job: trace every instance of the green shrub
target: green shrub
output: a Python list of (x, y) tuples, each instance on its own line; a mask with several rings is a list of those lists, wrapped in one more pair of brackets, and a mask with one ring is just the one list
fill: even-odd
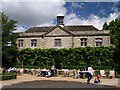
[(36, 69), (40, 68), (43, 69), (44, 67), (47, 68), (51, 68), (51, 66), (18, 66), (18, 65), (14, 67), (19, 68), (25, 68), (32, 69), (32, 68)]
[(85, 66), (63, 66), (63, 69), (85, 69), (87, 67)]
[(116, 77), (114, 78), (120, 78), (120, 74), (118, 74), (114, 76)]
[(100, 70), (95, 70), (94, 74), (95, 76), (100, 75)]
[[(109, 70), (113, 69), (112, 66), (93, 66), (93, 69), (98, 70), (103, 70), (101, 69), (105, 70)], [(87, 69), (87, 66), (63, 66), (64, 69)]]
[(1, 80), (5, 80), (16, 79), (17, 78), (17, 74), (15, 73), (3, 73), (1, 78), (0, 79)]
[(113, 69), (112, 66), (93, 66), (93, 69), (98, 70), (109, 70)]

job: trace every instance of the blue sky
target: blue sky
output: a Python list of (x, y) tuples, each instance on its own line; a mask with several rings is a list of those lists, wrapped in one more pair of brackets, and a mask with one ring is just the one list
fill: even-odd
[(3, 1), (2, 2), (2, 11), (4, 11), (7, 16), (9, 16), (10, 19), (13, 19), (18, 21), (17, 26), (17, 31), (24, 31), (31, 27), (38, 26), (51, 26), (56, 25), (56, 17), (61, 11), (65, 16), (64, 21), (65, 25), (92, 25), (99, 29), (102, 29), (102, 26), (104, 23), (105, 22), (109, 23), (112, 20), (118, 17), (118, 13), (120, 13), (118, 10), (118, 2), (67, 2), (63, 0), (53, 0), (52, 2), (47, 0), (37, 0), (39, 1), (32, 0), (28, 1), (22, 0), (22, 2), (18, 1), (20, 0), (14, 0), (12, 3), (11, 0), (5, 0)]
[(109, 17), (107, 16), (111, 13), (114, 13), (116, 11), (114, 10), (118, 8), (118, 3), (114, 2), (66, 2), (65, 6), (67, 9), (67, 14), (73, 13), (72, 12), (77, 14), (78, 15), (82, 16), (83, 17), (87, 17), (91, 14), (94, 14), (99, 16), (100, 17)]

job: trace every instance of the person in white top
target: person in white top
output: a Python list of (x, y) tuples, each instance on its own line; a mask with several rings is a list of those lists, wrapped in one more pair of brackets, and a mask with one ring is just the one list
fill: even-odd
[(94, 71), (92, 67), (90, 65), (88, 68), (87, 77), (88, 79), (87, 80), (88, 85), (93, 76)]

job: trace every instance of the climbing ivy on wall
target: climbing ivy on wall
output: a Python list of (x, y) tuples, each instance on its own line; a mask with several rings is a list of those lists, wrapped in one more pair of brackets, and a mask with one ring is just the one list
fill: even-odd
[(19, 65), (20, 65), (24, 64), (22, 65), (35, 66), (51, 66), (55, 64), (64, 66), (86, 66), (90, 65), (97, 66), (114, 66), (114, 62), (112, 58), (113, 58), (113, 51), (112, 47), (88, 47), (84, 48), (72, 48), (68, 49), (62, 48), (64, 49), (57, 49), (53, 48), (49, 49), (29, 49), (31, 48), (24, 49), (20, 51), (19, 52), (19, 58), (18, 56)]

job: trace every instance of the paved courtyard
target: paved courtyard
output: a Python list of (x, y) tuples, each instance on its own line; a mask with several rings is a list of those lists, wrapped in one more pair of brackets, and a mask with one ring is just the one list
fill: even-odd
[(118, 88), (119, 86), (119, 82), (120, 80), (116, 79), (118, 78), (108, 79), (100, 79), (103, 81), (99, 84), (95, 84), (94, 81), (94, 77), (91, 81), (91, 84), (86, 84), (86, 79), (76, 79), (68, 77), (60, 77), (62, 76), (56, 77), (49, 77), (51, 78), (43, 77), (37, 77), (33, 75), (24, 74), (19, 76), (18, 75), (17, 79), (9, 80), (2, 81), (2, 88)]

